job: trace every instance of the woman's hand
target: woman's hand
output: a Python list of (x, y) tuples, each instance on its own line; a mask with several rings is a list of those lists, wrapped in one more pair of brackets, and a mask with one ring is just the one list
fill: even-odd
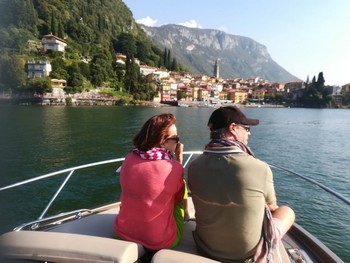
[(179, 142), (180, 143), (177, 143), (175, 150), (175, 156), (176, 160), (182, 164), (183, 160), (183, 150), (184, 146), (183, 144)]

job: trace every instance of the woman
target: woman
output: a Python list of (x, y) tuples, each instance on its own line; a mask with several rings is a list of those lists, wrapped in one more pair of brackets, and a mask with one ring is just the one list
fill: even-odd
[[(154, 251), (162, 249), (175, 247), (181, 239), (184, 217), (183, 201), (187, 193), (184, 181), (184, 170), (181, 164), (182, 160), (182, 156), (183, 144), (179, 143), (179, 138), (175, 124), (176, 120), (175, 116), (171, 114), (160, 114), (152, 117), (145, 123), (138, 134), (134, 137), (133, 142), (135, 149), (127, 155), (121, 169), (120, 179), (121, 189), (121, 206), (119, 214), (116, 218), (114, 227), (117, 237), (122, 239), (139, 243), (148, 249)], [(172, 158), (175, 154), (176, 161)]]

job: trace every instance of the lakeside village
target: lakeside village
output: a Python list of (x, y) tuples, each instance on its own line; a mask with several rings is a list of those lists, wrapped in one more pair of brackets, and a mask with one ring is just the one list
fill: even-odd
[[(175, 72), (140, 64), (136, 58), (136, 62), (140, 69), (140, 73), (146, 77), (148, 83), (153, 83), (156, 88), (157, 93), (152, 101), (145, 104), (154, 107), (165, 105), (170, 105), (188, 107), (216, 107), (225, 104), (238, 104), (253, 107), (272, 107), (297, 106), (296, 101), (302, 95), (305, 88), (305, 82), (301, 81), (295, 81), (284, 83), (277, 82), (271, 83), (260, 78), (240, 79), (242, 78), (224, 79), (219, 77), (220, 68), (218, 59), (213, 66), (213, 76), (197, 75)], [(107, 88), (99, 88), (74, 94), (66, 94), (64, 89), (67, 85), (67, 81), (63, 79), (51, 79), (52, 87), (52, 92), (41, 94), (13, 94), (3, 91), (0, 95), (0, 100), (27, 105), (33, 104), (48, 105), (122, 105), (126, 102), (120, 103), (121, 99), (115, 96), (107, 95), (102, 91)], [(49, 77), (52, 67), (48, 58), (44, 58), (39, 61), (27, 61), (25, 68), (28, 79)], [(50, 50), (64, 52), (67, 45), (66, 41), (51, 34), (42, 37), (42, 46), (43, 50)], [(329, 87), (326, 95), (331, 96), (335, 107), (339, 108), (343, 107), (342, 96), (341, 92), (343, 88), (348, 93), (350, 88), (350, 83), (345, 85)], [(126, 55), (118, 53), (114, 55), (117, 63), (125, 65), (126, 59)], [(88, 59), (81, 57), (81, 61), (89, 63)]]

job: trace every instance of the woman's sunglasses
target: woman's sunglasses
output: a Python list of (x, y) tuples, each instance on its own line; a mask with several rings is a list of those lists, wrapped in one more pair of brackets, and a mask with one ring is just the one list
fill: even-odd
[(176, 136), (169, 137), (164, 140), (174, 140), (176, 144), (177, 143), (178, 143), (180, 139), (180, 136), (178, 135), (174, 135)]

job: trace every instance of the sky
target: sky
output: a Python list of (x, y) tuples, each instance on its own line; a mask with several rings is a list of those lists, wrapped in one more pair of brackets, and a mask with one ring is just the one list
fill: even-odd
[(206, 29), (218, 29), (230, 34), (248, 37), (258, 42), (266, 47), (273, 60), (290, 73), (304, 81), (309, 77), (310, 81), (322, 71), (327, 85), (342, 85), (350, 83), (350, 0), (218, 0), (214, 1), (208, 0), (123, 0), (133, 14), (134, 19), (139, 23), (156, 27), (167, 24), (175, 24)]

